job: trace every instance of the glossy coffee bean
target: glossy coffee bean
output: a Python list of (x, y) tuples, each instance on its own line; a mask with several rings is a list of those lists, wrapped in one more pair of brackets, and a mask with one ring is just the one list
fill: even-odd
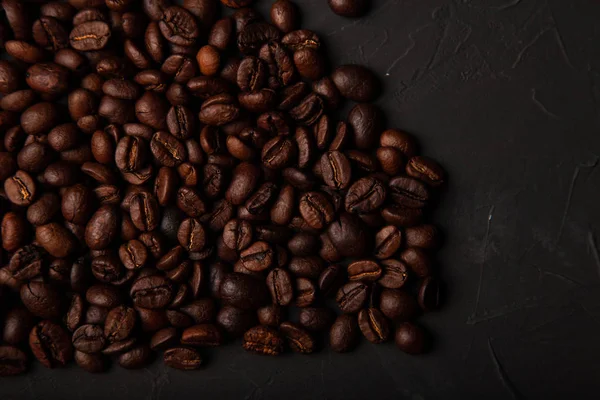
[(331, 327), (329, 334), (329, 342), (331, 349), (337, 352), (347, 352), (353, 349), (358, 344), (359, 336), (359, 329), (356, 316), (352, 314), (341, 314), (335, 321)]
[(163, 357), (165, 365), (169, 366), (169, 367), (181, 370), (192, 370), (200, 368), (202, 364), (202, 359), (200, 355), (196, 350), (184, 347), (174, 347), (165, 351)]
[(336, 295), (336, 301), (343, 312), (350, 313), (358, 312), (367, 301), (369, 289), (367, 285), (361, 282), (352, 282), (346, 284), (339, 289)]
[(247, 331), (244, 335), (243, 347), (248, 351), (266, 355), (279, 355), (283, 350), (283, 346), (284, 342), (283, 339), (279, 333), (273, 329), (265, 326), (256, 326)]
[(427, 342), (426, 334), (420, 327), (409, 322), (405, 322), (398, 326), (395, 335), (395, 343), (402, 351), (413, 355), (422, 353), (426, 350)]
[(29, 336), (29, 345), (32, 352), (41, 364), (48, 368), (63, 367), (73, 358), (73, 349), (70, 338), (66, 331), (59, 325), (48, 320), (44, 320), (35, 326), (32, 330)]

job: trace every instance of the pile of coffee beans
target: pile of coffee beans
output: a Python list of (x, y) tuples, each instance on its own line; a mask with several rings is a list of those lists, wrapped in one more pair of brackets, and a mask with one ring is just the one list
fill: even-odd
[[(424, 312), (438, 309), (440, 286), (431, 253), (439, 246), (439, 232), (426, 221), (445, 179), (443, 169), (432, 159), (419, 155), (414, 137), (402, 131), (385, 127), (381, 110), (373, 103), (380, 91), (379, 81), (369, 69), (356, 65), (329, 66), (317, 33), (298, 28), (298, 7), (288, 0), (276, 0), (268, 22), (249, 6), (252, 0), (222, 0), (224, 11), (215, 0), (184, 0), (181, 6), (165, 0), (73, 0), (34, 5), (15, 0), (1, 0), (0, 43), (6, 55), (0, 62), (0, 198), (2, 247), (0, 257), (0, 375), (23, 374), (32, 358), (49, 368), (62, 367), (72, 360), (89, 373), (104, 371), (112, 360), (125, 368), (141, 368), (159, 355), (169, 367), (187, 370), (201, 367), (204, 349), (241, 339), (244, 350), (274, 356), (287, 350), (307, 354), (328, 346), (338, 353), (353, 350), (362, 335), (373, 344), (393, 339), (401, 350), (414, 355), (428, 349), (427, 333), (414, 321)], [(335, 118), (344, 100), (352, 107), (345, 118)]]

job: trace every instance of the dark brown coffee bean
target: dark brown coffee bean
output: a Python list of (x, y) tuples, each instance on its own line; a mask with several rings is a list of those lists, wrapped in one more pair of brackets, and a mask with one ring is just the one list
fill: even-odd
[(375, 241), (374, 256), (379, 259), (386, 259), (392, 257), (398, 250), (402, 244), (403, 240), (402, 232), (396, 227), (392, 225), (388, 225), (380, 230), (375, 237)]
[(320, 245), (318, 237), (310, 234), (301, 232), (296, 234), (287, 244), (288, 248), (293, 255), (299, 257), (304, 257), (315, 254), (318, 252)]
[(153, 136), (150, 145), (151, 150), (154, 157), (161, 165), (169, 167), (176, 167), (186, 160), (187, 154), (185, 146), (173, 136), (166, 132), (158, 131)]
[(150, 348), (155, 351), (165, 349), (175, 345), (179, 344), (179, 334), (176, 328), (168, 327), (157, 331), (151, 338), (150, 343)]
[(173, 288), (171, 283), (166, 279), (160, 276), (147, 276), (139, 279), (132, 284), (130, 292), (134, 305), (145, 308), (152, 309), (159, 309), (164, 307), (171, 301), (173, 293)]
[(71, 32), (69, 36), (69, 42), (73, 48), (79, 51), (99, 50), (105, 47), (111, 35), (110, 27), (105, 22), (99, 21), (88, 21), (75, 26), (75, 27)]
[(220, 297), (225, 303), (241, 309), (255, 309), (265, 304), (269, 296), (266, 285), (255, 277), (246, 274), (236, 273), (227, 274), (222, 280), (219, 289)]
[(421, 282), (418, 295), (418, 302), (421, 308), (425, 311), (433, 311), (439, 308), (441, 299), (440, 300), (440, 295), (441, 285), (438, 279), (433, 277), (427, 277)]
[(97, 373), (104, 372), (107, 368), (107, 361), (102, 354), (89, 354), (75, 349), (74, 355), (74, 359), (77, 365), (81, 368), (87, 372), (93, 373)]
[(32, 281), (23, 285), (20, 290), (20, 296), (21, 300), (27, 309), (33, 314), (39, 317), (49, 319), (55, 318), (60, 315), (62, 307), (62, 298), (57, 288), (50, 284), (37, 281)]
[(240, 261), (244, 268), (250, 271), (259, 272), (267, 269), (271, 267), (275, 260), (275, 255), (271, 246), (267, 243), (263, 241), (257, 241), (244, 250), (240, 254)]
[(308, 307), (314, 304), (317, 299), (317, 290), (315, 285), (310, 279), (301, 277), (296, 279), (295, 286), (296, 299), (295, 304), (298, 307)]
[(20, 307), (18, 308), (13, 308), (5, 314), (2, 329), (2, 337), (3, 341), (11, 345), (18, 345), (26, 341), (31, 330), (35, 324), (35, 320), (32, 314), (25, 308)]
[(195, 118), (190, 110), (184, 106), (175, 106), (170, 109), (167, 115), (167, 126), (170, 133), (178, 139), (185, 139), (189, 137), (195, 129)]
[(369, 7), (370, 3), (368, 0), (329, 0), (328, 4), (331, 10), (336, 14), (344, 17), (353, 18), (360, 17), (364, 15), (367, 11)]
[(302, 326), (308, 330), (316, 332), (323, 331), (329, 328), (333, 322), (335, 318), (335, 313), (331, 309), (324, 307), (310, 307), (306, 308), (302, 308), (299, 313), (299, 321)]
[(73, 333), (72, 340), (74, 348), (79, 351), (90, 354), (97, 353), (103, 349), (106, 343), (106, 339), (104, 336), (102, 327), (98, 325), (87, 324), (81, 326)]
[(21, 126), (25, 133), (36, 136), (39, 136), (46, 133), (58, 123), (59, 119), (59, 113), (55, 104), (46, 102), (42, 102), (35, 104), (25, 110), (21, 115)]
[(404, 352), (412, 355), (421, 354), (426, 350), (427, 344), (427, 340), (426, 335), (422, 328), (409, 322), (405, 322), (398, 326), (395, 335), (395, 343)]
[(118, 235), (119, 225), (118, 216), (116, 210), (112, 207), (108, 205), (104, 205), (99, 208), (92, 216), (87, 224), (85, 232), (85, 240), (87, 245), (92, 249), (98, 250), (107, 248)]
[(413, 226), (417, 224), (422, 220), (423, 214), (423, 208), (409, 208), (398, 205), (393, 205), (387, 207), (382, 210), (381, 215), (387, 223), (392, 224), (397, 226), (408, 227)]
[(279, 355), (283, 350), (283, 339), (278, 332), (271, 328), (264, 326), (257, 326), (247, 331), (244, 336), (243, 346), (245, 350), (266, 355)]
[(221, 126), (234, 121), (239, 117), (240, 110), (236, 103), (236, 99), (231, 95), (223, 93), (210, 97), (203, 102), (199, 115), (199, 120), (205, 124), (215, 126)]
[(129, 337), (135, 327), (136, 319), (136, 315), (135, 310), (129, 307), (123, 305), (111, 309), (107, 315), (104, 327), (104, 337), (111, 343), (122, 341)]
[(403, 290), (383, 289), (380, 295), (379, 308), (385, 316), (395, 321), (405, 321), (413, 319), (418, 313), (418, 306), (417, 302), (413, 296)]
[(204, 202), (197, 191), (194, 189), (186, 187), (183, 187), (178, 190), (176, 197), (176, 203), (178, 208), (190, 217), (194, 217), (193, 218), (202, 216), (206, 212), (206, 207)]
[(298, 10), (295, 4), (288, 0), (278, 0), (273, 3), (270, 10), (271, 21), (278, 29), (284, 33), (288, 33), (298, 28)]
[(261, 89), (265, 84), (267, 76), (267, 68), (261, 60), (256, 57), (248, 56), (243, 59), (240, 64), (237, 71), (237, 83), (242, 91), (255, 91)]
[(283, 322), (280, 327), (280, 331), (283, 335), (291, 349), (295, 352), (305, 354), (309, 354), (315, 351), (316, 345), (314, 340), (310, 333), (309, 333), (299, 326), (290, 322)]
[(339, 289), (336, 296), (336, 301), (343, 312), (350, 313), (358, 312), (362, 308), (366, 301), (368, 296), (368, 286), (361, 282), (352, 282), (346, 284)]
[(409, 208), (421, 208), (427, 205), (429, 198), (429, 194), (426, 186), (416, 179), (402, 176), (398, 176), (389, 181), (390, 198), (398, 205)]
[(238, 165), (233, 172), (232, 180), (226, 193), (226, 199), (235, 205), (243, 204), (251, 194), (255, 188), (260, 175), (260, 170), (255, 165), (244, 162)]
[(380, 86), (379, 82), (373, 73), (364, 67), (357, 65), (344, 65), (336, 68), (332, 73), (331, 78), (342, 95), (347, 98), (354, 101), (363, 103), (373, 101), (378, 95), (380, 90)]
[(404, 156), (409, 158), (413, 157), (416, 153), (417, 148), (416, 143), (414, 137), (409, 134), (399, 130), (395, 129), (388, 129), (382, 132), (379, 140), (382, 147), (391, 147), (396, 149), (401, 152)]
[(383, 273), (378, 281), (381, 286), (394, 289), (402, 287), (408, 279), (408, 268), (403, 262), (396, 260), (390, 259), (380, 261), (383, 269)]
[(146, 192), (142, 192), (135, 195), (131, 198), (130, 209), (130, 213), (132, 221), (139, 230), (146, 232), (156, 229), (159, 223), (160, 213), (158, 202), (154, 196)]
[(374, 105), (365, 103), (354, 106), (348, 115), (348, 123), (352, 128), (354, 132), (354, 138), (355, 146), (359, 149), (366, 150), (372, 148), (376, 142), (381, 130), (382, 122), (382, 118), (381, 111)]
[(320, 168), (324, 182), (330, 187), (337, 189), (344, 189), (349, 186), (351, 177), (351, 168), (350, 163), (346, 157), (339, 151), (329, 151), (323, 155), (320, 161)]
[(128, 351), (122, 354), (118, 358), (118, 362), (121, 367), (128, 369), (137, 369), (141, 368), (145, 366), (149, 363), (152, 356), (150, 349), (147, 345), (137, 345)]
[(396, 176), (404, 170), (404, 159), (400, 151), (392, 147), (381, 147), (377, 149), (376, 157), (378, 161), (381, 168), (387, 175), (392, 176)]
[[(26, 239), (27, 229), (27, 224), (22, 215), (13, 212), (9, 212), (4, 215), (1, 222), (2, 240), (2, 247), (9, 252), (13, 252), (21, 247)], [(36, 204), (35, 202), (30, 208)]]
[(61, 225), (55, 222), (39, 226), (36, 229), (36, 241), (51, 255), (55, 257), (62, 258), (66, 257), (75, 251), (76, 243), (74, 236), (64, 227)]
[(233, 337), (237, 337), (241, 336), (249, 329), (256, 324), (256, 315), (252, 312), (243, 310), (230, 306), (224, 306), (219, 311), (216, 317), (216, 321), (219, 327), (225, 331), (229, 335)]
[(33, 90), (25, 89), (23, 90), (18, 90), (4, 96), (0, 101), (0, 106), (3, 110), (15, 112), (21, 112), (28, 108), (35, 102), (36, 98), (36, 94)]
[(431, 259), (426, 252), (421, 249), (417, 248), (408, 248), (402, 252), (399, 257), (417, 276), (422, 277), (426, 277), (431, 275), (433, 268), (433, 263)]
[(409, 160), (406, 166), (406, 173), (411, 176), (421, 180), (433, 187), (437, 187), (443, 184), (445, 180), (445, 172), (439, 164), (430, 158), (422, 156), (415, 156)]
[(435, 226), (431, 225), (423, 225), (405, 229), (405, 235), (406, 243), (407, 247), (415, 247), (425, 249), (434, 249), (438, 247), (440, 240), (440, 235), (438, 230)]
[(177, 235), (179, 243), (189, 252), (199, 252), (204, 246), (206, 241), (205, 238), (205, 231), (201, 223), (197, 220), (193, 218), (188, 218), (183, 221), (180, 226)]
[(168, 104), (163, 97), (152, 91), (146, 91), (144, 95), (137, 100), (135, 104), (135, 115), (140, 122), (149, 126), (157, 130), (167, 129), (166, 118), (169, 108)]
[(293, 274), (299, 277), (304, 277), (313, 279), (317, 279), (320, 275), (324, 267), (322, 261), (319, 257), (313, 256), (309, 256), (305, 257), (293, 257), (290, 261), (288, 268)]
[(288, 305), (292, 302), (294, 294), (293, 291), (293, 286), (291, 278), (288, 272), (279, 268), (274, 268), (267, 276), (267, 284), (274, 304), (278, 304), (283, 306)]
[(0, 346), (0, 376), (10, 376), (17, 375), (21, 374), (25, 372), (27, 368), (28, 360), (26, 354), (17, 348), (12, 346)]
[(326, 296), (336, 293), (345, 280), (345, 273), (344, 269), (340, 266), (334, 264), (329, 266), (321, 272), (318, 281), (318, 286), (321, 293)]
[(366, 234), (366, 230), (363, 223), (352, 214), (342, 213), (338, 219), (330, 224), (327, 229), (327, 235), (332, 245), (341, 256), (356, 258), (365, 256), (369, 251), (371, 247), (371, 238)]
[(324, 110), (324, 104), (322, 99), (318, 95), (311, 93), (306, 97), (296, 106), (289, 111), (289, 115), (297, 122), (303, 125), (310, 126), (316, 123), (321, 116)]
[(45, 319), (33, 328), (29, 336), (29, 345), (33, 354), (41, 364), (48, 368), (61, 367), (65, 366), (73, 357), (73, 348), (68, 334), (61, 326)]
[(376, 344), (384, 342), (389, 338), (390, 331), (389, 324), (384, 315), (377, 308), (368, 308), (360, 311), (358, 315), (358, 321), (359, 327), (365, 337), (371, 342)]
[(166, 39), (172, 43), (183, 46), (192, 46), (199, 34), (198, 27), (194, 16), (184, 8), (177, 6), (170, 6), (164, 10), (162, 17), (158, 23), (161, 32)]
[(329, 334), (329, 343), (332, 350), (336, 352), (346, 352), (352, 350), (358, 343), (359, 329), (356, 316), (351, 314), (343, 314), (337, 317), (337, 318), (331, 327)]
[(202, 359), (200, 355), (196, 350), (188, 348), (182, 347), (175, 347), (169, 349), (165, 351), (163, 356), (165, 365), (169, 366), (169, 367), (181, 370), (192, 370), (199, 369), (202, 363)]
[(239, 31), (237, 43), (239, 50), (243, 53), (250, 53), (257, 50), (265, 43), (278, 40), (281, 34), (279, 30), (274, 26), (264, 22), (257, 22), (249, 24)]
[(184, 330), (181, 337), (181, 343), (186, 345), (206, 347), (208, 346), (212, 347), (221, 345), (223, 342), (223, 338), (221, 332), (218, 327), (212, 324), (198, 324), (200, 325), (195, 325)]
[(310, 192), (305, 194), (300, 198), (299, 207), (300, 212), (305, 221), (314, 229), (322, 229), (332, 222), (335, 215), (335, 212), (332, 205), (325, 195), (319, 192)]
[(345, 199), (345, 207), (348, 212), (362, 214), (372, 212), (381, 206), (385, 200), (386, 196), (386, 187), (378, 180), (371, 177), (362, 178), (354, 183), (349, 189)]
[(321, 78), (325, 72), (325, 62), (318, 51), (309, 47), (305, 47), (295, 51), (293, 57), (296, 68), (301, 76), (306, 79), (315, 81)]
[(360, 261), (355, 261), (348, 265), (347, 269), (348, 275), (348, 279), (351, 281), (358, 281), (369, 282), (376, 281), (380, 277), (382, 273), (382, 269), (376, 262), (368, 260), (362, 260)]
[(148, 253), (146, 248), (143, 243), (139, 241), (134, 239), (135, 240), (130, 240), (126, 243), (120, 246), (119, 251), (119, 257), (124, 266), (128, 269), (132, 270), (136, 270), (142, 268), (145, 264), (148, 259)]

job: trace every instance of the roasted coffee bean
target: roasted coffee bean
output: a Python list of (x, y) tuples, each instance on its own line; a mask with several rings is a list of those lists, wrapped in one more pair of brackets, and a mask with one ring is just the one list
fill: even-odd
[(154, 196), (144, 191), (133, 196), (131, 199), (129, 212), (133, 223), (140, 231), (152, 231), (158, 227), (160, 216), (160, 212), (158, 202)]
[(379, 259), (386, 259), (392, 257), (399, 249), (403, 242), (403, 237), (402, 232), (397, 227), (390, 225), (381, 229), (375, 236), (374, 256)]
[(197, 252), (203, 249), (206, 242), (204, 228), (200, 222), (193, 218), (188, 218), (183, 221), (180, 226), (177, 235), (179, 243), (189, 252)]
[(295, 286), (296, 299), (295, 304), (298, 307), (307, 307), (313, 305), (317, 299), (317, 289), (313, 282), (309, 278), (300, 278), (296, 279)]
[(143, 367), (147, 365), (152, 357), (150, 349), (147, 345), (137, 345), (128, 351), (122, 354), (118, 358), (118, 362), (121, 367), (128, 369), (138, 369)]
[(345, 207), (348, 212), (363, 214), (372, 212), (380, 207), (386, 199), (386, 189), (382, 182), (375, 178), (371, 177), (362, 178), (354, 183), (349, 189), (345, 199)]
[(75, 349), (74, 355), (74, 359), (77, 365), (84, 370), (91, 373), (97, 373), (104, 372), (107, 367), (107, 361), (102, 354), (89, 354)]
[(402, 262), (397, 260), (391, 259), (381, 261), (381, 263), (383, 270), (381, 277), (378, 282), (383, 287), (396, 289), (401, 287), (405, 284), (408, 279), (409, 274), (408, 271), (408, 267)]
[(160, 276), (156, 275), (141, 278), (134, 282), (131, 288), (130, 293), (135, 306), (152, 309), (162, 308), (169, 304), (172, 298), (173, 292), (172, 284), (166, 279)]
[(317, 332), (326, 330), (333, 322), (335, 318), (335, 314), (331, 309), (324, 307), (309, 307), (305, 308), (302, 308), (299, 313), (299, 321), (302, 326), (307, 329), (311, 331)]
[(427, 205), (429, 198), (429, 194), (426, 186), (418, 180), (411, 178), (402, 176), (398, 176), (390, 180), (389, 184), (390, 198), (397, 204), (407, 208), (421, 208)]
[(288, 0), (278, 0), (271, 5), (270, 13), (271, 21), (278, 29), (284, 33), (288, 33), (298, 28), (298, 10), (295, 4)]
[(162, 131), (157, 131), (152, 137), (150, 145), (151, 151), (156, 160), (163, 166), (172, 167), (176, 167), (186, 160), (187, 154), (185, 146), (173, 136), (166, 132)]
[(29, 311), (36, 316), (47, 319), (55, 318), (59, 316), (62, 310), (62, 297), (58, 289), (51, 284), (38, 281), (31, 281), (22, 285), (20, 291), (20, 297), (22, 302)]
[(233, 337), (241, 336), (249, 329), (256, 324), (256, 317), (253, 312), (239, 309), (231, 306), (224, 306), (219, 311), (216, 317), (216, 322), (220, 328), (224, 330), (229, 335)]
[(75, 251), (76, 243), (75, 237), (66, 228), (55, 222), (44, 225), (38, 226), (35, 231), (36, 241), (51, 255), (58, 258), (62, 258), (66, 257)]
[(433, 263), (431, 259), (425, 251), (421, 249), (417, 248), (408, 248), (402, 252), (399, 257), (417, 276), (422, 277), (426, 277), (431, 275), (433, 267)]
[(265, 84), (267, 76), (267, 68), (262, 61), (256, 57), (250, 56), (244, 58), (239, 65), (237, 72), (237, 84), (242, 91), (255, 91), (261, 89)]
[(336, 293), (340, 286), (344, 283), (345, 279), (345, 272), (341, 266), (333, 264), (329, 266), (321, 272), (318, 281), (318, 285), (320, 292), (324, 295), (328, 296), (334, 293)]
[(395, 343), (404, 352), (414, 355), (422, 353), (426, 350), (427, 342), (426, 335), (422, 328), (409, 322), (404, 322), (398, 326), (395, 335)]
[(97, 250), (107, 248), (118, 235), (119, 224), (116, 209), (108, 205), (103, 205), (91, 216), (86, 226), (85, 237), (86, 244), (92, 249)]
[(29, 345), (32, 352), (41, 364), (48, 368), (61, 367), (65, 366), (73, 357), (73, 348), (68, 334), (61, 326), (48, 320), (44, 320), (35, 326), (32, 330), (29, 336)]
[(294, 256), (301, 257), (317, 254), (320, 246), (319, 240), (316, 236), (306, 233), (298, 233), (288, 241), (287, 246), (290, 251)]
[(146, 248), (143, 243), (139, 241), (134, 239), (120, 246), (119, 251), (119, 256), (123, 264), (127, 269), (134, 270), (142, 268), (148, 259), (148, 253)]
[(200, 368), (202, 363), (202, 359), (200, 355), (196, 350), (184, 347), (175, 347), (169, 349), (165, 351), (163, 356), (165, 365), (169, 366), (169, 367), (181, 370), (194, 370)]
[(218, 346), (222, 344), (223, 340), (222, 334), (218, 327), (212, 324), (198, 324), (200, 325), (195, 325), (184, 330), (181, 337), (181, 343), (186, 345), (206, 347), (209, 346)]
[(352, 314), (343, 314), (337, 317), (337, 318), (331, 327), (329, 334), (329, 342), (331, 349), (337, 352), (346, 352), (351, 350), (358, 344), (359, 334), (359, 329), (356, 316)]
[(392, 224), (397, 226), (408, 227), (418, 224), (422, 220), (423, 214), (423, 208), (409, 208), (401, 206), (396, 204), (397, 205), (388, 206), (382, 210), (381, 215), (387, 223)]
[(440, 305), (440, 285), (441, 285), (438, 279), (434, 277), (427, 277), (421, 282), (418, 295), (418, 302), (421, 308), (425, 311), (432, 311), (438, 309)]
[(322, 229), (332, 222), (335, 215), (335, 211), (332, 205), (325, 195), (320, 192), (310, 192), (305, 194), (300, 198), (299, 207), (300, 213), (309, 226), (315, 229)]
[(267, 355), (279, 355), (283, 350), (283, 339), (278, 332), (271, 328), (264, 326), (256, 326), (247, 331), (244, 335), (243, 346), (245, 350)]
[(184, 46), (192, 46), (199, 34), (197, 23), (193, 15), (184, 8), (177, 6), (171, 6), (164, 10), (162, 17), (158, 23), (161, 32), (168, 41), (174, 44)]
[(17, 375), (21, 374), (26, 371), (28, 362), (27, 355), (17, 348), (12, 346), (0, 346), (0, 376), (10, 376)]
[(351, 214), (341, 213), (339, 218), (328, 226), (327, 231), (328, 238), (339, 255), (347, 257), (356, 258), (364, 256), (368, 253), (371, 247), (371, 238), (366, 235), (366, 229), (361, 221)]
[(26, 280), (33, 278), (41, 273), (46, 253), (42, 248), (37, 245), (32, 244), (30, 245), (26, 245), (18, 249), (11, 258), (7, 269), (15, 279)]
[[(25, 219), (19, 214), (13, 212), (9, 212), (4, 215), (1, 222), (2, 238), (2, 247), (9, 252), (13, 252), (21, 247), (26, 239), (27, 227)], [(36, 204), (35, 202), (30, 208)]]
[(438, 247), (440, 240), (440, 235), (436, 227), (432, 225), (423, 225), (405, 229), (404, 234), (407, 247), (413, 247), (425, 249), (434, 249)]
[(110, 310), (107, 315), (104, 327), (104, 336), (108, 342), (113, 343), (124, 340), (129, 337), (135, 327), (136, 317), (135, 309), (125, 306), (119, 306)]
[(210, 97), (203, 102), (198, 118), (202, 123), (213, 126), (221, 126), (234, 121), (240, 116), (240, 110), (236, 103), (236, 99), (229, 94), (223, 93)]
[[(363, 103), (373, 101), (378, 96), (380, 89), (378, 80), (372, 72), (364, 67), (357, 65), (344, 65), (336, 68), (331, 75), (332, 80), (342, 95), (347, 98), (354, 101)], [(348, 0), (340, 0), (343, 1), (350, 1)]]
[(294, 297), (292, 280), (288, 272), (279, 268), (274, 268), (267, 276), (267, 285), (274, 303), (284, 306), (290, 304)]
[(176, 198), (176, 204), (178, 208), (190, 217), (199, 217), (203, 215), (206, 210), (206, 206), (199, 193), (194, 189), (186, 187), (182, 187), (177, 191)]
[(314, 340), (311, 335), (301, 327), (291, 322), (285, 322), (280, 325), (280, 330), (287, 342), (289, 346), (293, 351), (298, 353), (309, 354), (315, 351), (316, 345)]
[(414, 156), (416, 152), (416, 146), (415, 139), (409, 134), (399, 130), (395, 129), (388, 129), (381, 133), (379, 140), (381, 147), (391, 147), (399, 151), (406, 157), (410, 158)]
[(250, 53), (257, 50), (265, 43), (278, 40), (281, 34), (279, 30), (274, 26), (264, 22), (257, 22), (249, 24), (239, 31), (237, 42), (239, 50), (243, 53)]
[(415, 156), (409, 160), (406, 166), (406, 173), (411, 176), (421, 180), (433, 187), (437, 187), (443, 184), (445, 180), (445, 172), (439, 164), (430, 158), (422, 156)]
[(376, 262), (368, 260), (363, 260), (359, 261), (356, 261), (348, 265), (347, 269), (348, 275), (348, 279), (351, 281), (357, 281), (370, 282), (378, 280), (382, 273), (382, 269)]
[(390, 332), (389, 324), (384, 315), (376, 308), (368, 308), (360, 311), (358, 315), (358, 321), (359, 327), (365, 337), (371, 342), (376, 344), (384, 342), (388, 339)]
[(102, 327), (98, 325), (88, 324), (87, 325), (83, 325), (76, 330), (73, 334), (72, 340), (74, 348), (79, 351), (90, 354), (97, 353), (103, 349), (106, 343), (106, 339), (104, 336)]
[(297, 148), (294, 142), (285, 136), (276, 136), (276, 137), (267, 142), (262, 150), (261, 158), (263, 163), (267, 168), (274, 169), (280, 169), (291, 165), (295, 160), (297, 152)]
[(384, 289), (380, 292), (379, 301), (379, 308), (385, 316), (394, 321), (405, 321), (412, 320), (418, 313), (418, 306), (417, 302), (413, 296), (404, 290)]
[(5, 315), (2, 327), (2, 340), (11, 345), (18, 345), (26, 341), (31, 330), (35, 324), (34, 316), (25, 308), (13, 308)]
[(259, 178), (260, 178), (260, 169), (253, 164), (242, 162), (234, 169), (230, 185), (225, 195), (227, 200), (231, 202), (234, 205), (239, 205), (244, 203), (251, 194), (255, 188)]
[(29, 174), (24, 171), (17, 171), (15, 174), (4, 181), (4, 190), (9, 201), (18, 206), (29, 206), (33, 201), (36, 194), (36, 184)]
[(369, 290), (367, 285), (361, 282), (350, 282), (341, 287), (337, 292), (336, 299), (338, 305), (343, 312), (350, 313), (358, 312), (364, 305), (367, 299)]
[(351, 168), (350, 163), (346, 157), (339, 151), (329, 151), (323, 155), (320, 161), (320, 169), (324, 182), (330, 187), (336, 189), (345, 189), (349, 186), (351, 177)]
[(242, 309), (255, 309), (263, 305), (268, 300), (268, 293), (266, 285), (255, 277), (246, 274), (236, 273), (231, 273), (222, 278), (219, 290), (220, 298), (227, 304)]

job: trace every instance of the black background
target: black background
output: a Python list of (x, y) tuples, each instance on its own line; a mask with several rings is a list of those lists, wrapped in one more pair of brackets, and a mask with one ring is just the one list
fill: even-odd
[[(165, 398), (234, 399), (344, 399), (367, 398), (396, 399), (513, 399), (598, 398), (600, 347), (600, 261), (597, 248), (600, 237), (600, 187), (598, 111), (600, 72), (600, 2), (593, 0), (375, 0), (369, 16), (353, 21), (334, 15), (323, 0), (296, 0), (304, 15), (303, 26), (321, 33), (335, 64), (354, 62), (368, 65), (378, 73), (387, 88), (379, 103), (388, 115), (390, 125), (414, 133), (420, 140), (424, 153), (440, 160), (450, 174), (449, 184), (436, 219), (448, 237), (438, 262), (449, 289), (444, 309), (423, 318), (422, 322), (436, 337), (434, 349), (427, 355), (415, 358), (402, 353), (390, 343), (377, 346), (364, 342), (355, 353), (339, 355), (326, 350), (311, 356), (289, 355), (273, 359), (243, 352), (238, 343), (213, 351), (204, 370), (186, 373), (170, 370), (157, 361), (146, 370), (128, 371), (116, 367), (104, 375), (90, 375), (75, 368), (48, 371), (37, 364), (29, 374), (0, 381), (0, 398), (151, 399)], [(259, 1), (259, 9), (267, 11), (270, 1)]]

